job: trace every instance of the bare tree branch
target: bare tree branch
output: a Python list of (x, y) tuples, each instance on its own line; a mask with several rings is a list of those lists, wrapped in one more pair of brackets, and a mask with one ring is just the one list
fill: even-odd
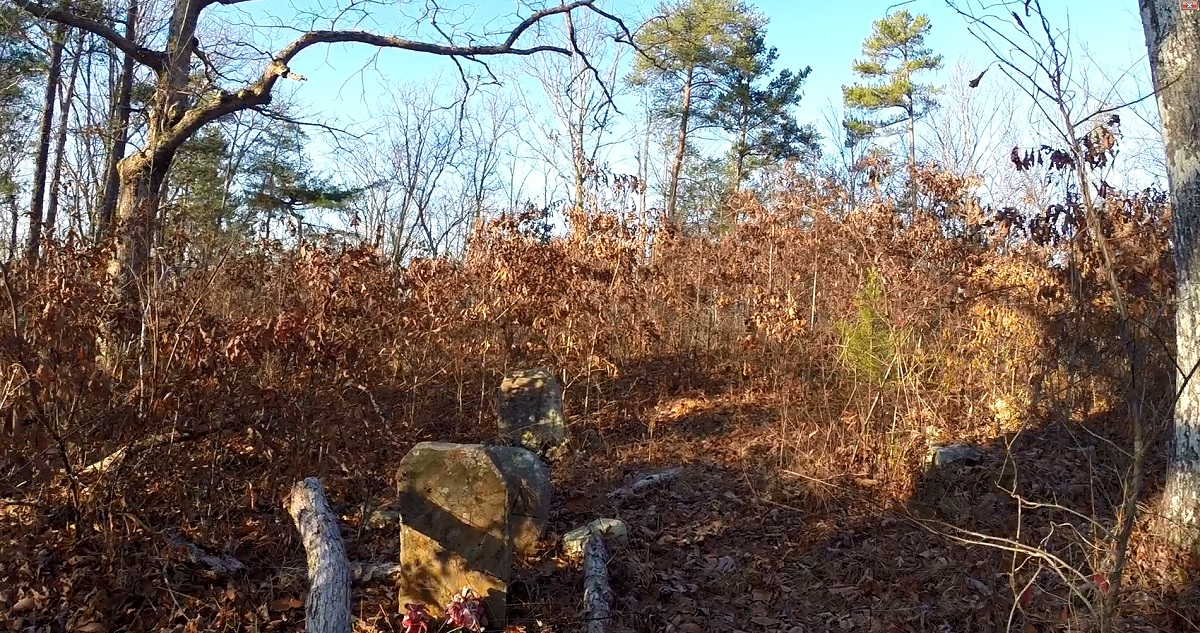
[(75, 27), (94, 34), (108, 41), (140, 63), (156, 71), (162, 71), (166, 64), (166, 55), (161, 52), (150, 50), (126, 38), (113, 29), (99, 22), (56, 7), (49, 7), (27, 0), (13, 0), (13, 4), (34, 16)]

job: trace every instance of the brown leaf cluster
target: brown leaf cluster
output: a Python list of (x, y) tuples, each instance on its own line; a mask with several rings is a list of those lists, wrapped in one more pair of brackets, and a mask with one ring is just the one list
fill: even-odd
[[(1124, 367), (1113, 300), (1090, 240), (1073, 238), (1064, 223), (982, 207), (965, 194), (970, 183), (943, 173), (918, 174), (928, 211), (906, 218), (879, 204), (843, 214), (835, 191), (802, 182), (766, 203), (739, 197), (738, 223), (720, 236), (670, 234), (596, 210), (569, 213), (566, 235), (548, 238), (517, 217), (499, 217), (478, 226), (461, 261), (415, 260), (399, 270), (368, 247), (310, 243), (294, 249), (263, 243), (201, 269), (164, 264), (141, 290), (141, 308), (119, 310), (105, 298), (105, 251), (66, 246), (48, 248), (40, 267), (9, 269), (6, 290), (14, 315), (0, 321), (3, 391), (0, 461), (0, 625), (4, 630), (300, 630), (303, 556), (279, 503), (296, 479), (320, 475), (344, 518), (352, 559), (395, 556), (395, 534), (370, 530), (361, 507), (390, 497), (397, 461), (416, 440), (485, 441), (494, 435), (493, 392), (503, 372), (516, 368), (552, 366), (565, 384), (576, 454), (554, 474), (563, 499), (551, 526), (559, 534), (602, 512), (621, 513), (651, 552), (615, 564), (622, 630), (915, 630), (919, 621), (944, 622), (953, 630), (996, 629), (1015, 597), (1004, 557), (946, 544), (882, 512), (929, 493), (923, 467), (930, 445), (950, 441), (992, 442), (1068, 421), (1121, 443)], [(1172, 273), (1167, 236), (1169, 216), (1160, 197), (1111, 193), (1101, 216), (1130, 311), (1162, 336), (1163, 348), (1151, 351), (1145, 381), (1154, 407), (1168, 396)], [(579, 625), (574, 571), (529, 560), (515, 611), (564, 631)], [(687, 463), (696, 474), (659, 498), (619, 508), (603, 494), (640, 469)], [(880, 280), (883, 294), (869, 305), (883, 376), (869, 378), (847, 350), (871, 278)], [(985, 468), (963, 505), (932, 503), (945, 516), (998, 530), (977, 509), (1005, 510)], [(401, 616), (389, 589), (372, 584), (356, 592), (360, 626), (398, 631)], [(165, 543), (168, 532), (247, 567), (233, 576), (209, 570)], [(1061, 621), (1054, 586), (1039, 586), (1028, 621)], [(126, 329), (129, 345), (102, 351), (96, 341), (115, 322)], [(1058, 475), (1047, 467), (1038, 481), (1049, 491)], [(1113, 508), (1100, 504), (1093, 511), (1110, 521)], [(1033, 239), (1042, 230), (1068, 239)]]

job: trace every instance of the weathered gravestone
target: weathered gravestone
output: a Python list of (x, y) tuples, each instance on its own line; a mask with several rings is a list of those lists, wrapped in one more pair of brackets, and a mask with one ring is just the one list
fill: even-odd
[(546, 369), (534, 369), (510, 373), (505, 376), (500, 385), (497, 396), (500, 433), (501, 439), (504, 443), (523, 447), (551, 460), (558, 457), (565, 448), (566, 436), (566, 418), (563, 410), (562, 389), (555, 377)]
[(505, 621), (505, 605), (513, 553), (527, 553), (536, 545), (548, 519), (551, 489), (548, 469), (535, 454), (523, 448), (429, 442), (416, 444), (400, 463), (398, 481), (401, 518), (401, 556), (400, 603), (423, 602), (435, 613), (443, 610), (457, 591), (469, 586), (486, 600), (490, 622), (502, 626)]

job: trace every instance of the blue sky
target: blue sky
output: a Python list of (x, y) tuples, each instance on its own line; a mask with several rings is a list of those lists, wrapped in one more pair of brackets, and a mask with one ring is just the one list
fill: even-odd
[[(822, 125), (822, 111), (830, 100), (840, 103), (842, 86), (855, 80), (850, 69), (852, 61), (861, 54), (861, 42), (871, 32), (871, 24), (896, 3), (889, 0), (859, 0), (852, 2), (829, 2), (818, 0), (748, 0), (769, 18), (768, 43), (779, 48), (778, 68), (812, 67), (798, 115), (799, 120)], [(389, 87), (442, 74), (448, 81), (456, 80), (456, 69), (449, 59), (425, 54), (391, 50), (379, 51), (364, 45), (337, 45), (311, 48), (293, 61), (292, 68), (308, 78), (302, 84), (287, 83), (309, 119), (352, 127), (369, 121), (369, 108), (377, 104)], [(1110, 101), (1130, 100), (1144, 94), (1149, 85), (1145, 46), (1135, 0), (1042, 0), (1057, 27), (1069, 26), (1076, 60), (1097, 85), (1119, 78), (1120, 90)], [(964, 19), (948, 8), (945, 0), (914, 0), (903, 5), (912, 12), (929, 15), (933, 28), (926, 45), (945, 56), (945, 68), (926, 80), (935, 84), (944, 82), (960, 61), (975, 72), (992, 60), (992, 54), (968, 33)], [(410, 36), (431, 36), (427, 25), (414, 18), (423, 1), (378, 4), (358, 27)], [(502, 18), (516, 8), (513, 0), (479, 0), (455, 4), (456, 0), (445, 0), (442, 4), (462, 7), (455, 15), (461, 19), (463, 31), (479, 32), (486, 24), (498, 30), (506, 25)], [(264, 16), (290, 22), (298, 7), (328, 14), (335, 0), (276, 0), (237, 7), (254, 7), (244, 19), (260, 24)], [(628, 17), (632, 28), (638, 17), (654, 10), (654, 4), (621, 0), (602, 0), (603, 7)], [(314, 159), (319, 168), (336, 171), (318, 139)], [(987, 81), (1008, 82), (999, 72), (991, 71)], [(1005, 89), (1019, 99), (1019, 92), (1009, 84)]]

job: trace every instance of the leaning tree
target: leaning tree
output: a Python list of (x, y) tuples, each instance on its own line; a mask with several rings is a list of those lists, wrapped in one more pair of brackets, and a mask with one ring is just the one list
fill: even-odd
[(522, 44), (521, 39), (532, 39), (534, 27), (554, 16), (565, 16), (577, 11), (591, 11), (618, 28), (616, 37), (628, 42), (629, 32), (619, 18), (597, 6), (597, 0), (577, 0), (530, 11), (492, 43), (480, 43), (484, 36), (469, 33), (453, 36), (435, 22), (441, 9), (434, 0), (427, 3), (426, 15), (432, 27), (445, 37), (442, 41), (420, 41), (359, 30), (307, 30), (269, 56), (260, 75), (238, 87), (220, 87), (214, 82), (198, 90), (193, 79), (197, 70), (210, 67), (196, 37), (202, 14), (215, 5), (232, 5), (252, 0), (171, 0), (161, 25), (146, 30), (161, 33), (162, 49), (151, 48), (118, 32), (95, 13), (94, 4), (76, 4), (70, 0), (50, 4), (29, 0), (11, 0), (17, 6), (35, 17), (90, 32), (110, 42), (131, 60), (153, 73), (155, 88), (144, 112), (147, 126), (142, 147), (120, 160), (116, 204), (111, 234), (117, 239), (109, 272), (117, 292), (143, 273), (148, 260), (165, 179), (179, 148), (203, 126), (224, 116), (269, 105), (278, 80), (285, 78), (301, 78), (288, 67), (301, 52), (313, 46), (340, 43), (355, 43), (476, 61), (489, 56), (515, 55), (522, 56), (546, 53), (585, 57), (576, 42)]

